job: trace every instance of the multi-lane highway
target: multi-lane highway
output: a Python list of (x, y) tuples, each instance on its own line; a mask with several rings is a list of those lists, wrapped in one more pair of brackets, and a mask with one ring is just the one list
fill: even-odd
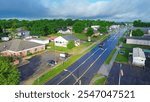
[(122, 36), (125, 31), (125, 29), (122, 29), (118, 31), (119, 32), (115, 34), (111, 34), (107, 39), (102, 42), (104, 44), (102, 48), (101, 49), (98, 45), (73, 64), (64, 71), (62, 72), (58, 75), (44, 84), (48, 85), (79, 85), (77, 84), (87, 85), (89, 84), (92, 78), (97, 72), (100, 68), (101, 66), (110, 54), (111, 52), (115, 47), (117, 43), (119, 38)]

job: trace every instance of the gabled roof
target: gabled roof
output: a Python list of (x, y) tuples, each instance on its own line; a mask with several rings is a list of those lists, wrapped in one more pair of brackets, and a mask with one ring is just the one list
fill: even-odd
[(13, 51), (21, 51), (27, 49), (29, 49), (35, 47), (43, 45), (41, 44), (40, 44), (32, 42), (22, 40), (18, 39), (14, 39), (16, 40), (13, 40), (6, 42), (0, 44), (0, 52), (8, 50)]
[(62, 36), (65, 40), (69, 41), (74, 40), (79, 40), (79, 39), (72, 35), (65, 35), (67, 36)]

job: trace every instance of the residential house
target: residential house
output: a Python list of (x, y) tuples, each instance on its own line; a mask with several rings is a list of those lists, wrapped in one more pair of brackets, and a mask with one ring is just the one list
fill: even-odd
[(59, 36), (49, 36), (48, 38), (50, 42), (54, 42), (54, 40)]
[(34, 42), (39, 44), (43, 44), (44, 45), (49, 44), (50, 40), (49, 42), (49, 39), (45, 39), (37, 38), (29, 38), (31, 39), (26, 39), (27, 41)]
[(11, 39), (8, 37), (1, 37), (1, 40), (4, 41), (9, 41)]
[(80, 44), (80, 39), (77, 38), (72, 35), (69, 35), (65, 36), (60, 36), (58, 37), (54, 40), (55, 46), (67, 47), (68, 42), (70, 41), (74, 41), (75, 42), (75, 46), (79, 46)]
[(90, 27), (95, 31), (98, 31), (100, 27), (99, 25), (94, 25)]
[(140, 48), (133, 48), (133, 60), (132, 64), (138, 66), (143, 66), (141, 67), (145, 66), (145, 64), (146, 58), (144, 53), (142, 49)]
[(4, 42), (0, 44), (0, 54), (3, 56), (25, 56), (31, 53), (33, 54), (37, 52), (45, 50), (45, 45), (32, 42), (26, 41), (19, 39), (15, 39), (7, 42)]
[(67, 28), (63, 28), (59, 29), (58, 33), (65, 34), (72, 34), (73, 32), (72, 31), (72, 27), (65, 27)]
[(109, 30), (112, 31), (120, 28), (120, 25), (113, 25), (109, 27)]
[(21, 38), (25, 38), (30, 36), (30, 31), (26, 30), (25, 30), (22, 28), (17, 28), (16, 33), (17, 33), (17, 37), (18, 36)]

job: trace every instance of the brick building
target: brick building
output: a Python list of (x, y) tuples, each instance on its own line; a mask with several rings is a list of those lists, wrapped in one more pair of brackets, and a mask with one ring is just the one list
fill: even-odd
[(0, 44), (0, 51), (1, 55), (6, 56), (27, 56), (27, 55), (32, 53), (33, 54), (37, 52), (39, 52), (45, 50), (45, 45), (40, 44), (32, 42), (22, 40), (18, 39), (14, 39), (16, 40), (13, 40), (6, 42)]

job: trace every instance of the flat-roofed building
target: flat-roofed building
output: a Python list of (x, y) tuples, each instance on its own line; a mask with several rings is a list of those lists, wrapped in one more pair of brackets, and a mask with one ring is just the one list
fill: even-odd
[(140, 48), (133, 48), (133, 60), (132, 64), (138, 66), (143, 66), (141, 67), (145, 66), (145, 64), (146, 58), (144, 53), (142, 49)]

